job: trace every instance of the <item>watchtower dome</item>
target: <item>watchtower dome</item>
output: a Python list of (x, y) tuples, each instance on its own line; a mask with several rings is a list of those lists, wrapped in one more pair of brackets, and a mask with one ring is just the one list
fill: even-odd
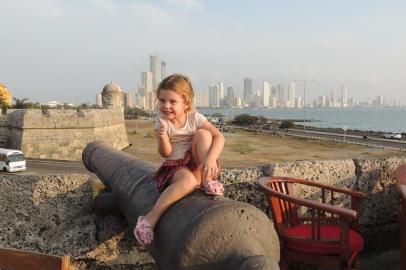
[(105, 85), (102, 91), (102, 102), (103, 108), (109, 109), (114, 108), (123, 108), (124, 98), (124, 94), (119, 85), (114, 83), (110, 83), (106, 85)]

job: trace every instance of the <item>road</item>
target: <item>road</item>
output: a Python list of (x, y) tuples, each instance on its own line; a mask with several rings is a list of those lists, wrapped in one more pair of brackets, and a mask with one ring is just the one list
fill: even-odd
[(333, 140), (337, 140), (342, 141), (347, 143), (362, 144), (377, 146), (394, 149), (402, 149), (406, 150), (406, 142), (400, 140), (379, 138), (375, 137), (368, 137), (368, 139), (364, 139), (361, 135), (357, 135), (342, 133), (329, 132), (308, 130), (293, 129), (288, 131), (288, 135), (297, 136), (310, 136), (323, 139)]
[(374, 147), (382, 147), (399, 150), (406, 151), (406, 141), (404, 140), (387, 139), (369, 136), (367, 140), (363, 138), (362, 134), (347, 134), (343, 132), (339, 133), (338, 132), (326, 131), (309, 130), (297, 129), (289, 129), (287, 132), (279, 129), (270, 130), (258, 128), (250, 128), (238, 126), (231, 125), (227, 125), (226, 128), (237, 129), (241, 129), (258, 132), (269, 133), (277, 133), (283, 135), (293, 136), (298, 137), (304, 137), (313, 139), (326, 140), (331, 140), (343, 142), (348, 143), (366, 145)]
[[(22, 172), (15, 172), (11, 174), (21, 174), (25, 175), (40, 174), (87, 174), (93, 178), (97, 178), (97, 176), (87, 170), (84, 166), (82, 162), (76, 161), (64, 161), (43, 159), (39, 159), (27, 158), (27, 170)], [(6, 174), (8, 173), (0, 172), (0, 174)]]

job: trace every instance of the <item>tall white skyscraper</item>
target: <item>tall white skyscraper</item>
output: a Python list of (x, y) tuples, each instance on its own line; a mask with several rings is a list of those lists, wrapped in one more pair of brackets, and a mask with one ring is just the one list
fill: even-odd
[(248, 78), (245, 78), (244, 81), (244, 87), (243, 98), (245, 102), (249, 103), (253, 101), (253, 90), (252, 79)]
[(209, 94), (207, 90), (205, 91), (196, 91), (195, 94), (194, 99), (194, 103), (196, 107), (209, 107)]
[(262, 103), (262, 107), (269, 107), (270, 95), (270, 82), (268, 81), (264, 81), (263, 84), (262, 94), (261, 97)]
[[(152, 92), (154, 90), (153, 83), (153, 76), (152, 72), (142, 72), (141, 75), (141, 85), (145, 88), (147, 92)], [(145, 94), (144, 96), (146, 96)]]
[(292, 81), (289, 85), (288, 94), (289, 107), (295, 107), (296, 90), (296, 84), (293, 82)]
[(348, 99), (348, 86), (342, 86), (341, 103), (341, 107), (343, 108), (347, 107)]
[(124, 93), (124, 107), (127, 108), (133, 108), (135, 105), (135, 98), (133, 94), (129, 93)]
[(209, 107), (220, 107), (220, 85), (218, 84), (211, 84), (209, 87)]
[(97, 106), (102, 107), (102, 97), (101, 93), (97, 93), (99, 94), (96, 94), (96, 105), (99, 105)]
[(159, 56), (157, 55), (151, 55), (150, 58), (150, 71), (152, 74), (152, 76), (153, 84), (152, 84), (154, 91), (162, 80), (162, 63)]
[(235, 95), (233, 87), (227, 87), (227, 93), (226, 97), (227, 105), (230, 107), (234, 107), (236, 106)]
[(166, 76), (166, 63), (165, 61), (161, 61), (161, 79), (162, 81), (165, 77), (166, 79), (167, 74)]
[(337, 102), (337, 98), (335, 89), (331, 89), (330, 92), (330, 106), (332, 107), (336, 107)]
[(300, 96), (296, 96), (295, 101), (295, 108), (302, 108), (302, 103), (303, 105), (302, 98), (301, 96)]

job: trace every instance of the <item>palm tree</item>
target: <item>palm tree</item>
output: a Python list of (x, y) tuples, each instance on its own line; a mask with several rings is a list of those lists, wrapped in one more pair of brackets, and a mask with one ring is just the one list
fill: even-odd
[(23, 99), (15, 98), (14, 96), (15, 106), (14, 104), (13, 108), (18, 109), (22, 109), (26, 108), (26, 101), (28, 101), (28, 98), (21, 98)]

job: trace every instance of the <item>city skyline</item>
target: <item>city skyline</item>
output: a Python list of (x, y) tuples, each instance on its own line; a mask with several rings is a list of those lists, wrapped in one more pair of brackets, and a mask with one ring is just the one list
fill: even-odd
[[(271, 85), (283, 84), (287, 96), (291, 81), (315, 79), (306, 93), (309, 99), (316, 99), (332, 89), (339, 91), (343, 85), (349, 86), (349, 96), (359, 100), (373, 100), (382, 93), (388, 101), (397, 100), (406, 105), (406, 83), (403, 78), (406, 62), (406, 38), (400, 34), (406, 24), (406, 19), (403, 15), (406, 5), (400, 1), (383, 2), (377, 1), (353, 1), (327, 2), (319, 0), (302, 2), (256, 1), (246, 5), (241, 1), (228, 2), (187, 0), (135, 1), (92, 0), (79, 2), (42, 0), (34, 2), (26, 0), (18, 1), (5, 0), (0, 3), (0, 8), (6, 16), (0, 16), (0, 34), (4, 42), (0, 42), (0, 83), (5, 84), (15, 97), (44, 102), (51, 100), (61, 100), (77, 104), (94, 101), (94, 97), (108, 82), (116, 82), (127, 92), (136, 93), (140, 79), (139, 74), (149, 66), (148, 55), (158, 55), (167, 62), (166, 74), (181, 73), (190, 77), (196, 90), (206, 90), (212, 83), (223, 82), (225, 89), (232, 86), (236, 95), (243, 95), (243, 78), (253, 79), (252, 91), (261, 90), (263, 81), (269, 81)], [(302, 95), (302, 86), (297, 83), (296, 94)]]

